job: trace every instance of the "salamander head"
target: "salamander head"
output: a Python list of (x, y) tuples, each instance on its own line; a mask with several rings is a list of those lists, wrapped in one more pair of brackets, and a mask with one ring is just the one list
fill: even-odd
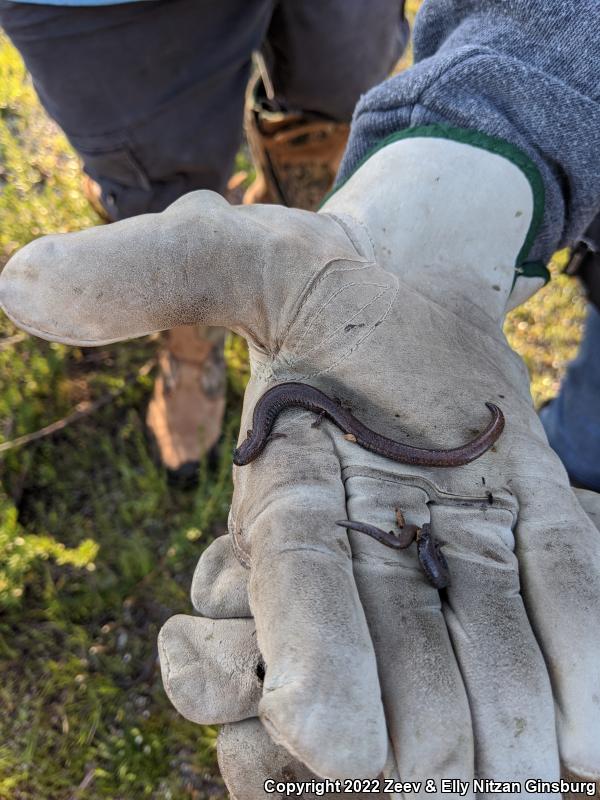
[(253, 435), (253, 430), (247, 430), (247, 438), (235, 449), (233, 456), (233, 463), (237, 466), (243, 466), (249, 463), (259, 455), (261, 448), (257, 447), (257, 441)]

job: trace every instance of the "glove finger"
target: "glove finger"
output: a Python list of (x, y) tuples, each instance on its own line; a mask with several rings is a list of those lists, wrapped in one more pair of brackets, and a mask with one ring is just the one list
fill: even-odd
[(192, 581), (191, 592), (192, 603), (197, 612), (209, 619), (242, 618), (251, 616), (248, 597), (248, 584), (249, 572), (235, 556), (230, 534), (219, 537), (204, 550), (197, 564)]
[(259, 459), (236, 472), (236, 494), (238, 506), (248, 497), (248, 506), (243, 509), (244, 529), (236, 529), (236, 505), (230, 518), (239, 549), (250, 548), (250, 605), (256, 622), (258, 641), (267, 669), (263, 696), (258, 714), (271, 736), (319, 775), (330, 777), (376, 777), (385, 763), (388, 745), (374, 651), (352, 570), (351, 554), (346, 534), (335, 522), (346, 515), (345, 496), (333, 440), (340, 432), (325, 424), (318, 429), (311, 427), (313, 415), (287, 412), (277, 423), (276, 432), (286, 431), (286, 438), (272, 440)]
[(389, 796), (376, 789), (381, 785), (381, 779), (367, 779), (364, 783), (369, 792), (355, 791), (356, 786), (332, 781), (326, 783), (293, 757), (282, 747), (274, 743), (259, 720), (255, 718), (221, 727), (217, 742), (217, 751), (220, 770), (233, 800), (264, 800), (268, 797), (286, 799), (290, 797), (285, 788), (293, 784), (305, 784), (292, 795), (312, 800), (318, 797), (329, 799), (347, 797), (348, 793), (343, 791), (344, 787), (351, 789), (351, 795), (367, 798), (379, 797), (384, 798)]
[(552, 692), (545, 663), (534, 635), (520, 594), (518, 564), (513, 552), (512, 511), (500, 508), (470, 509), (459, 506), (431, 505), (432, 529), (442, 543), (452, 576), (443, 610), (469, 698), (474, 728), (476, 774), (483, 778), (497, 779), (501, 775), (517, 781), (533, 776), (556, 781), (560, 773)]
[(176, 615), (168, 620), (159, 632), (158, 645), (163, 684), (169, 699), (184, 717), (199, 724), (218, 724), (246, 719), (257, 715), (264, 674), (263, 662), (257, 646), (253, 619), (212, 620), (184, 615)]
[(36, 336), (69, 344), (96, 346), (188, 324), (210, 324), (238, 330), (256, 342), (271, 343), (272, 323), (290, 320), (308, 280), (329, 260), (341, 258), (358, 259), (357, 251), (347, 234), (333, 218), (274, 205), (230, 206), (224, 198), (211, 191), (193, 191), (181, 197), (161, 213), (143, 215), (77, 232), (41, 237), (18, 251), (8, 262), (0, 277), (0, 306), (15, 323)]
[[(441, 778), (456, 778), (469, 781), (473, 778), (473, 737), (469, 704), (443, 616), (439, 592), (427, 582), (418, 561), (415, 542), (407, 550), (395, 551), (363, 535), (350, 532), (355, 575), (375, 645), (389, 734), (392, 744), (398, 773), (404, 781), (423, 781), (422, 796), (428, 796), (424, 789), (426, 779), (433, 778), (439, 787)], [(350, 519), (367, 521), (387, 531), (395, 528), (396, 508), (400, 509), (406, 524), (422, 524), (430, 520), (426, 494), (421, 488), (360, 476), (350, 478), (346, 483)]]
[(600, 535), (568, 486), (557, 481), (551, 487), (521, 482), (518, 489), (521, 508), (517, 533), (517, 552), (521, 566), (524, 599), (537, 637), (547, 662), (555, 697), (558, 735), (561, 757), (568, 770), (584, 777), (600, 778)]

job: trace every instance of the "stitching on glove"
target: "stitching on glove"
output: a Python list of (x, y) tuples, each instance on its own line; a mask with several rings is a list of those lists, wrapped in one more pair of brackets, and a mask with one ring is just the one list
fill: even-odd
[[(342, 468), (342, 480), (345, 485), (350, 478), (370, 478), (395, 485), (404, 485), (421, 489), (428, 495), (430, 503), (436, 503), (440, 505), (449, 505), (480, 508), (487, 511), (490, 507), (488, 495), (475, 496), (451, 494), (440, 489), (433, 483), (420, 475), (401, 472), (392, 476), (389, 471), (384, 471), (376, 468), (363, 466), (347, 466)], [(519, 504), (517, 498), (510, 493), (511, 500), (501, 494), (508, 491), (500, 489), (494, 491), (494, 509), (510, 512), (513, 518), (513, 528), (516, 524), (519, 512)]]
[[(360, 283), (350, 283), (338, 289), (334, 294), (330, 295), (312, 315), (313, 318), (321, 316), (325, 308), (334, 301), (336, 297), (345, 291), (355, 286), (378, 288), (383, 289), (377, 295), (358, 309), (351, 316), (344, 319), (339, 326), (333, 329), (328, 335), (324, 342), (330, 341), (338, 332), (360, 313), (365, 310), (374, 303), (388, 291), (390, 287), (380, 284), (370, 283), (366, 284)], [(311, 325), (306, 324), (304, 332), (298, 340), (296, 346), (296, 350), (307, 335)], [(323, 341), (316, 345), (303, 351), (302, 356), (306, 353), (319, 348), (323, 345)]]
[[(355, 281), (345, 284), (334, 290), (333, 294), (328, 295), (322, 302), (322, 304), (309, 315), (309, 319), (318, 317), (327, 306), (341, 293), (355, 286), (363, 287), (370, 287), (381, 288), (385, 291), (392, 287), (383, 284), (372, 282), (364, 283)], [(331, 270), (328, 275), (323, 277), (320, 282), (341, 272), (355, 271), (357, 269), (364, 269), (367, 267), (362, 267), (349, 270)], [(309, 332), (309, 325), (305, 325), (303, 332), (297, 340), (297, 346), (302, 342)], [(348, 322), (347, 318), (344, 323)], [(304, 301), (303, 306), (306, 304)]]
[[(282, 343), (286, 341), (293, 326), (302, 312), (308, 300), (318, 286), (324, 278), (339, 272), (348, 272), (362, 270), (372, 267), (375, 263), (374, 261), (365, 262), (358, 259), (351, 259), (339, 256), (331, 259), (320, 269), (316, 275), (310, 276), (299, 295), (301, 299), (295, 313), (291, 315), (290, 320), (281, 334), (280, 341)], [(330, 270), (331, 264), (340, 263), (358, 264), (360, 266), (350, 266), (346, 268), (339, 267), (337, 270)], [(276, 356), (280, 349), (281, 344), (277, 344), (273, 352)]]
[[(313, 284), (306, 293), (295, 315), (294, 322), (298, 319), (311, 297), (326, 279), (330, 279), (339, 274), (343, 274), (351, 272), (362, 271), (372, 268), (373, 266), (377, 266), (375, 262), (364, 263), (359, 266), (351, 267), (345, 269), (341, 267), (329, 270), (328, 267), (335, 262), (331, 261), (327, 265), (323, 271), (315, 280)], [(337, 290), (334, 294), (329, 296), (322, 306), (312, 314), (313, 317), (318, 315), (329, 302), (342, 291), (353, 286), (371, 285), (378, 286), (382, 284), (364, 284), (355, 282), (345, 284)], [(299, 345), (308, 332), (308, 326), (305, 326), (304, 331), (297, 341)], [(290, 325), (286, 335), (289, 335), (292, 325)]]
[(352, 220), (353, 224), (360, 228), (364, 233), (368, 239), (371, 246), (371, 254), (367, 254), (362, 252), (361, 244), (356, 237), (355, 231), (346, 223), (345, 219), (332, 212), (324, 212), (338, 223), (342, 228), (351, 241), (357, 252), (367, 258), (371, 261), (375, 262), (375, 258), (376, 250), (374, 242), (369, 229), (366, 224), (349, 213), (345, 213), (345, 217)]
[(245, 550), (241, 542), (243, 536), (242, 531), (238, 529), (237, 525), (233, 524), (230, 528), (232, 548), (235, 556), (241, 565), (247, 569), (250, 568), (251, 561), (249, 552)]
[[(341, 352), (336, 360), (331, 363), (328, 367), (312, 372), (303, 373), (300, 377), (301, 381), (328, 373), (344, 361), (369, 338), (373, 331), (383, 323), (389, 314), (398, 293), (398, 288), (397, 286), (390, 301), (387, 308), (381, 317), (358, 339), (346, 350)], [(289, 359), (286, 363), (291, 369), (300, 359), (299, 355), (298, 357)], [(374, 298), (367, 306), (374, 302), (384, 295), (392, 287), (388, 287)], [(304, 352), (311, 352), (309, 350)]]

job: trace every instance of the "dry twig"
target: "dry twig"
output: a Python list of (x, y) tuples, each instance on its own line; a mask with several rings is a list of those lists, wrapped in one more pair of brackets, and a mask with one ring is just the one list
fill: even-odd
[[(0, 454), (31, 443), (51, 435), (86, 416), (90, 415), (122, 394), (125, 389), (133, 381), (129, 380), (116, 391), (104, 395), (95, 401), (84, 401), (78, 404), (72, 412), (63, 418), (52, 423), (38, 430), (0, 444)], [(153, 358), (144, 364), (137, 373), (134, 380), (147, 375), (155, 365), (157, 359)]]

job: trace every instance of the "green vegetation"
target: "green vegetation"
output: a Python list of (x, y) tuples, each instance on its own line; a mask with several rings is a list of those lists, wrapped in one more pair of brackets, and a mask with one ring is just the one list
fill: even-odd
[[(143, 367), (154, 357), (156, 344), (149, 340), (87, 351), (45, 343), (20, 334), (4, 317), (0, 321), (0, 441), (11, 441), (64, 417), (80, 404), (110, 398), (107, 403), (57, 434), (0, 455), (0, 800), (63, 800), (79, 798), (205, 798), (224, 795), (214, 756), (215, 730), (196, 726), (179, 717), (164, 695), (156, 662), (156, 635), (161, 625), (172, 613), (190, 611), (189, 584), (201, 549), (223, 530), (230, 497), (230, 460), (245, 372), (244, 348), (237, 339), (229, 342), (231, 404), (220, 461), (195, 494), (172, 491), (153, 460), (142, 422), (152, 380)], [(98, 222), (80, 193), (80, 166), (64, 137), (41, 111), (18, 55), (4, 38), (0, 42), (0, 260), (40, 233), (75, 229)]]
[[(156, 350), (150, 339), (91, 351), (50, 344), (22, 335), (4, 318), (0, 320), (0, 441), (11, 441), (66, 416), (76, 405), (111, 398), (96, 410), (58, 433), (0, 455), (0, 800), (114, 800), (207, 798), (224, 794), (214, 759), (215, 730), (190, 724), (178, 716), (165, 697), (156, 666), (156, 634), (163, 621), (174, 613), (189, 611), (188, 591), (193, 569), (202, 548), (224, 529), (230, 494), (230, 459), (246, 373), (244, 345), (233, 337), (228, 346), (230, 403), (220, 461), (194, 494), (168, 489), (163, 472), (155, 466), (142, 422), (152, 380), (145, 367)], [(5, 39), (0, 38), (0, 260), (41, 233), (76, 229), (97, 222), (80, 193), (78, 164), (64, 137), (41, 112), (19, 57)], [(583, 310), (575, 283), (560, 277), (510, 318), (507, 331), (532, 371), (534, 396), (538, 402), (554, 394), (565, 362), (575, 353)]]

